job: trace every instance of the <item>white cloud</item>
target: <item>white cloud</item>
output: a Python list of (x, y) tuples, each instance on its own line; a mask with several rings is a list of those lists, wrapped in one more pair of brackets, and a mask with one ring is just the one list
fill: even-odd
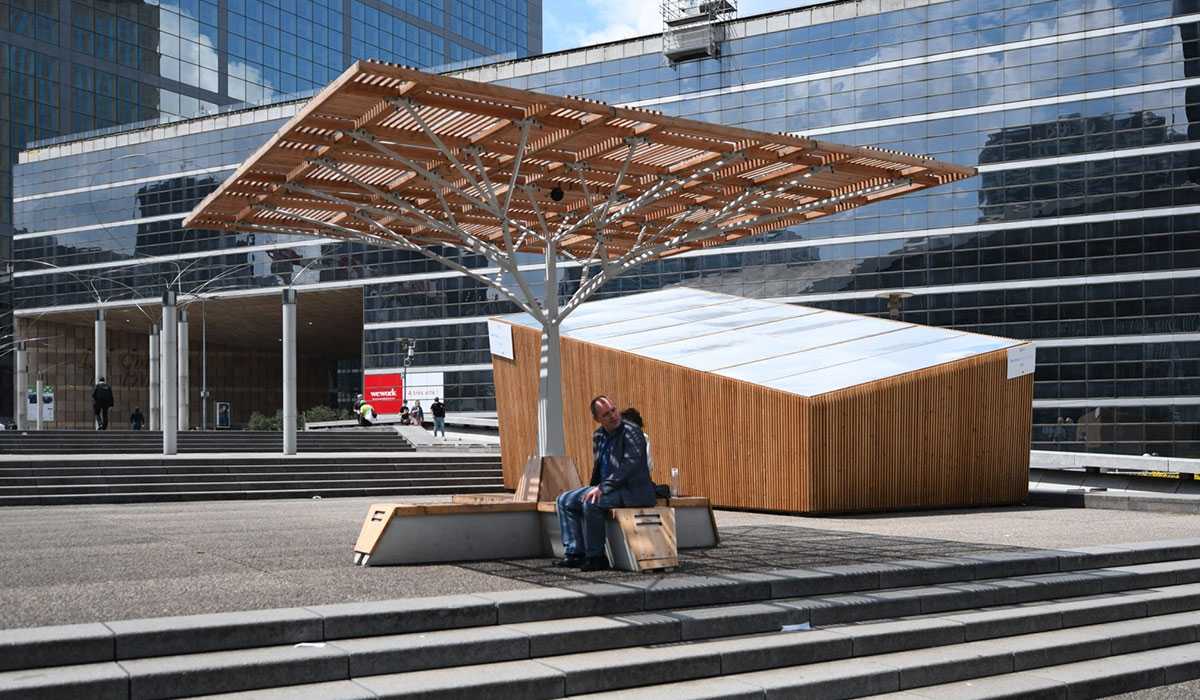
[[(544, 47), (546, 51), (562, 50), (661, 32), (663, 27), (659, 0), (549, 0), (544, 7)], [(813, 4), (811, 0), (740, 0), (738, 15), (743, 17), (776, 10)]]

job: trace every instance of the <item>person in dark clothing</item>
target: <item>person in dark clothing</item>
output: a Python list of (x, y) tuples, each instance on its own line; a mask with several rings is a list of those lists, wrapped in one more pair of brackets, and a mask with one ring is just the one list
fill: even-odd
[(130, 417), (130, 425), (131, 429), (137, 431), (142, 430), (144, 423), (144, 416), (139, 407), (136, 407)]
[(619, 507), (650, 507), (655, 505), (656, 498), (648, 464), (646, 440), (641, 429), (622, 417), (615, 405), (607, 396), (598, 396), (591, 401), (591, 410), (594, 420), (600, 425), (593, 434), (594, 462), (590, 485), (565, 492), (557, 498), (557, 508), (565, 557), (555, 565), (590, 571), (610, 569), (605, 552), (605, 517), (609, 509)]
[(434, 423), (434, 428), (433, 432), (435, 437), (441, 432), (442, 437), (445, 437), (445, 414), (446, 416), (445, 406), (442, 402), (441, 398), (437, 397), (431, 405), (431, 412)]
[(105, 377), (101, 377), (95, 386), (92, 394), (94, 411), (96, 419), (97, 430), (107, 430), (108, 424), (108, 414), (109, 410), (114, 404), (114, 400), (112, 388), (106, 381)]

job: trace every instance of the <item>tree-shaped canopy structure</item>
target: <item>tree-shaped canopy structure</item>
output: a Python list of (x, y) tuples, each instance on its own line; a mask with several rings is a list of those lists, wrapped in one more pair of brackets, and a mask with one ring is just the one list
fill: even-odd
[[(563, 455), (559, 323), (611, 279), (649, 261), (723, 244), (974, 175), (975, 170), (891, 151), (835, 145), (792, 135), (765, 133), (684, 119), (572, 97), (560, 97), (429, 74), (396, 65), (367, 61), (355, 63), (308, 104), (185, 219), (185, 227), (309, 235), (350, 240), (415, 251), (473, 278), (515, 303), (539, 322), (543, 330), (539, 449), (540, 455)], [(517, 252), (543, 254), (546, 266), (538, 295), (517, 268)], [(446, 254), (448, 245), (486, 257), (500, 274), (469, 268)], [(565, 264), (580, 267), (580, 283), (569, 296), (559, 297), (560, 274)]]

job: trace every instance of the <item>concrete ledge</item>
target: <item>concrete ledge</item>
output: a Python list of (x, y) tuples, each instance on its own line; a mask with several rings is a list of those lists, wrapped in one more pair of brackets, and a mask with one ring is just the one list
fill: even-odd
[(113, 631), (103, 624), (80, 624), (4, 630), (0, 630), (0, 671), (108, 661), (115, 659)]
[[(735, 574), (724, 577), (667, 576), (612, 584), (602, 583), (457, 596), (423, 598), (114, 622), (107, 624), (17, 629), (0, 632), (0, 659), (8, 670), (70, 665), (156, 655), (206, 652), (303, 641), (325, 641), (594, 616), (622, 615), (703, 606), (742, 606), (744, 611), (759, 611), (757, 604), (766, 602), (783, 612), (766, 616), (774, 624), (819, 623), (860, 620), (865, 616), (906, 615), (1071, 596), (1081, 596), (1160, 586), (1200, 583), (1200, 563), (1183, 557), (1199, 554), (1200, 538), (1061, 551), (1023, 552), (922, 561)], [(757, 615), (728, 608), (720, 611), (691, 611), (671, 617), (679, 624), (679, 640), (701, 635), (705, 626), (752, 630), (764, 624)], [(1188, 609), (1200, 596), (1200, 584), (1168, 596), (1143, 600), (1150, 615)], [(952, 572), (961, 581), (899, 590), (880, 590), (880, 581), (946, 579)], [(1141, 562), (1113, 568), (1112, 562)], [(1085, 571), (1093, 561), (1104, 569)], [(1002, 629), (1007, 622), (999, 618), (993, 624)], [(983, 573), (1001, 574), (980, 580)]]

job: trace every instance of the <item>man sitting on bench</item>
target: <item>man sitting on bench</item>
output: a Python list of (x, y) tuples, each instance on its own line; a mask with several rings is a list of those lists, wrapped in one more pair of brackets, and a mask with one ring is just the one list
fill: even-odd
[(607, 396), (601, 395), (591, 401), (591, 410), (594, 420), (600, 424), (593, 435), (593, 449), (594, 463), (590, 485), (562, 493), (556, 501), (565, 555), (555, 566), (579, 568), (585, 572), (610, 569), (605, 550), (605, 518), (609, 509), (621, 507), (654, 507), (656, 499), (648, 465), (647, 444), (641, 429), (622, 418), (616, 406)]

